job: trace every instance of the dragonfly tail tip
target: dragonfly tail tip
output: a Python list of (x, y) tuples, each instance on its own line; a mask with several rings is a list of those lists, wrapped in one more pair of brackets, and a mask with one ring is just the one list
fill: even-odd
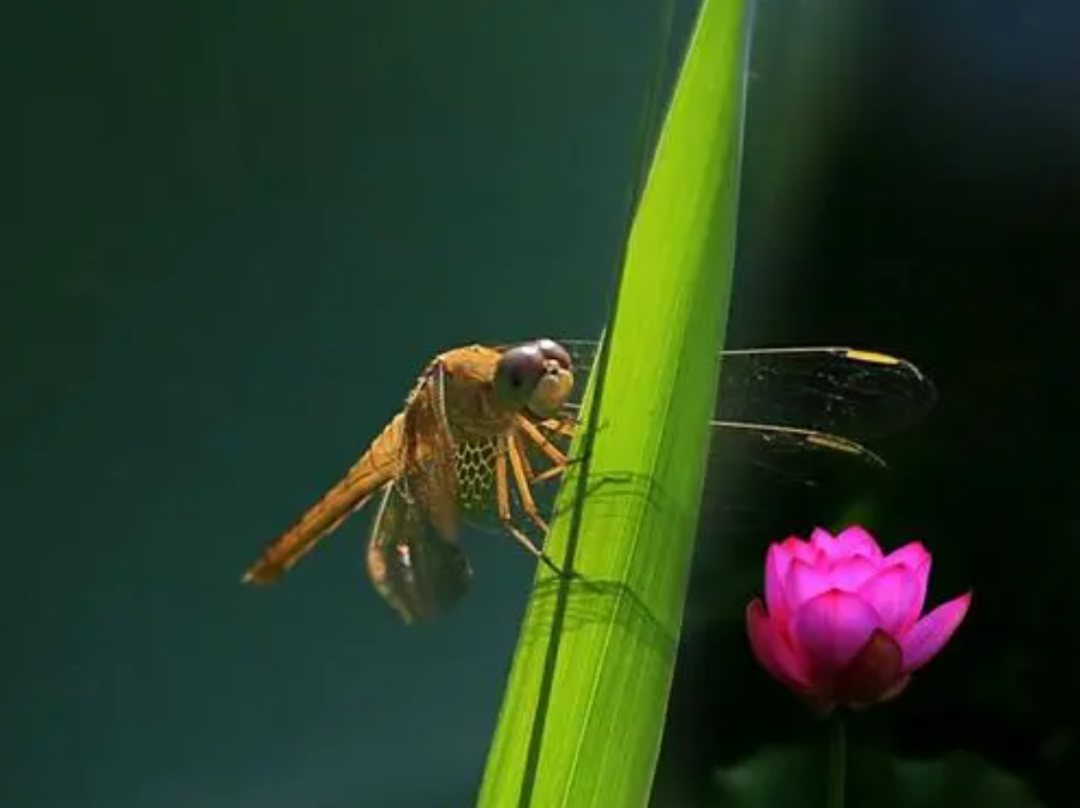
[(241, 579), (241, 584), (252, 585), (268, 585), (274, 583), (279, 576), (278, 570), (256, 566), (246, 571)]

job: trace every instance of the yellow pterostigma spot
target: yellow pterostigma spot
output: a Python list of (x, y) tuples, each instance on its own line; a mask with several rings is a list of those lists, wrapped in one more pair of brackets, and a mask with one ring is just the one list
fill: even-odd
[(847, 358), (868, 363), (887, 365), (896, 365), (900, 363), (900, 360), (892, 356), (876, 352), (859, 350), (848, 350), (846, 353)]

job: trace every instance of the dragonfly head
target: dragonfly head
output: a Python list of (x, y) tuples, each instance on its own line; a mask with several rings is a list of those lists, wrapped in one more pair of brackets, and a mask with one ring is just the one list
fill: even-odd
[(568, 399), (573, 387), (573, 378), (570, 355), (562, 346), (550, 339), (542, 339), (513, 347), (503, 352), (497, 364), (494, 379), (495, 398), (499, 407), (508, 410), (518, 410), (526, 408), (541, 418), (555, 416)]

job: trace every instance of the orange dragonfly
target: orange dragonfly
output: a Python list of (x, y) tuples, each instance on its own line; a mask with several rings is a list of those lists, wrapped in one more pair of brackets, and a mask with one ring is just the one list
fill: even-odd
[[(532, 486), (560, 475), (568, 459), (552, 438), (572, 436), (572, 421), (564, 411), (574, 383), (570, 354), (553, 340), (543, 339), (510, 347), (465, 346), (442, 353), (429, 363), (407, 398), (405, 406), (341, 480), (291, 528), (267, 547), (242, 578), (245, 583), (271, 584), (381, 489), (382, 499), (371, 531), (367, 554), (368, 574), (380, 593), (408, 623), (448, 610), (468, 587), (472, 571), (458, 544), (459, 515), (476, 521), (494, 509), (504, 529), (528, 551), (558, 570), (518, 523), (512, 507), (515, 502), (534, 527), (546, 534), (547, 527), (532, 496)], [(551, 465), (537, 474), (529, 455), (539, 452)]]
[[(272, 583), (381, 489), (383, 495), (368, 540), (367, 569), (374, 586), (407, 623), (448, 612), (467, 591), (473, 575), (458, 541), (459, 517), (476, 524), (494, 511), (502, 527), (532, 554), (554, 567), (516, 518), (514, 506), (543, 538), (547, 528), (537, 506), (532, 487), (559, 476), (568, 462), (563, 442), (573, 435), (575, 403), (569, 397), (576, 383), (583, 390), (599, 344), (593, 341), (544, 339), (509, 347), (466, 346), (439, 355), (428, 366), (409, 395), (404, 408), (340, 482), (292, 528), (268, 546), (243, 579), (250, 583)], [(726, 434), (713, 448), (746, 442), (750, 457), (766, 458), (791, 468), (796, 460), (819, 455), (848, 457), (878, 468), (886, 464), (861, 443), (899, 430), (927, 412), (936, 397), (931, 383), (912, 363), (886, 355), (840, 347), (737, 350), (724, 352), (715, 429)], [(536, 460), (549, 466), (535, 472)]]

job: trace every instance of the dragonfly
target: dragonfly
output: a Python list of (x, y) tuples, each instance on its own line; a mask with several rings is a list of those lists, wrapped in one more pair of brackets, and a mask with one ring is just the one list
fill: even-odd
[[(296, 524), (269, 545), (242, 578), (245, 583), (266, 584), (274, 582), (377, 493), (382, 494), (368, 542), (366, 571), (378, 591), (407, 623), (448, 611), (469, 587), (473, 572), (458, 542), (461, 517), (480, 525), (493, 509), (503, 529), (532, 554), (559, 571), (519, 523), (516, 509), (544, 535), (548, 529), (532, 494), (533, 486), (558, 477), (569, 461), (555, 439), (573, 436), (573, 422), (564, 410), (574, 386), (571, 355), (550, 338), (511, 346), (470, 345), (443, 352), (430, 361), (406, 399), (405, 405), (347, 473)], [(537, 473), (530, 456), (538, 453), (550, 463), (547, 469)]]
[[(567, 444), (573, 436), (580, 402), (571, 396), (586, 385), (599, 348), (597, 341), (541, 339), (512, 345), (460, 347), (441, 353), (426, 366), (399, 412), (341, 480), (284, 533), (268, 545), (242, 578), (246, 584), (271, 584), (376, 495), (381, 496), (367, 543), (366, 570), (377, 591), (407, 624), (447, 614), (469, 590), (473, 573), (459, 540), (461, 522), (504, 530), (522, 547), (561, 574), (541, 548), (548, 528), (537, 503), (538, 488), (557, 479), (570, 463)], [(884, 354), (844, 347), (734, 349), (723, 352), (715, 431), (750, 440), (759, 455), (780, 458), (826, 453), (882, 468), (885, 462), (863, 443), (906, 428), (930, 410), (936, 396), (932, 382), (910, 362)]]

